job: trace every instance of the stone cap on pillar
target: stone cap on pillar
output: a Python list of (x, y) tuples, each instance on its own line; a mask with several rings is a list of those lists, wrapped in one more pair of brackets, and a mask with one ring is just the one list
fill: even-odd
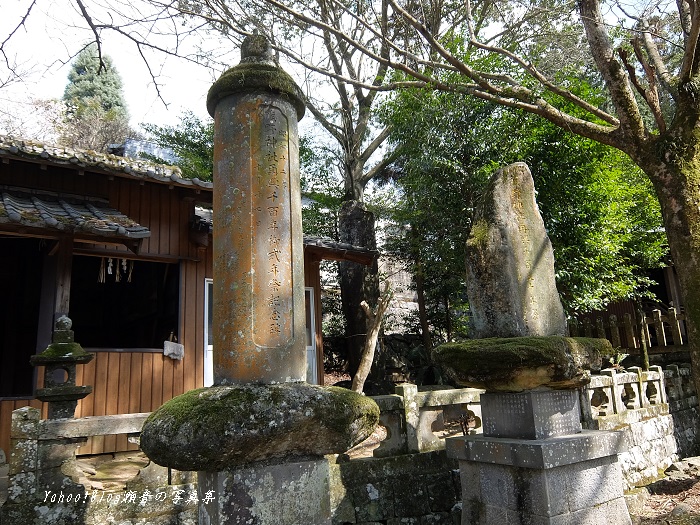
[(252, 35), (245, 38), (241, 46), (241, 60), (240, 64), (225, 71), (209, 90), (207, 98), (207, 109), (210, 115), (214, 117), (216, 107), (221, 100), (231, 95), (240, 93), (265, 91), (286, 96), (296, 109), (298, 120), (302, 118), (305, 112), (305, 106), (303, 94), (290, 75), (278, 66), (274, 60), (270, 43), (264, 35)]

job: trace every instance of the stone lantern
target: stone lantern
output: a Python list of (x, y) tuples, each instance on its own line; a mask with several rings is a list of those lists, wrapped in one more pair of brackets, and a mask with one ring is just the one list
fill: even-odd
[(94, 358), (94, 354), (86, 352), (81, 345), (74, 341), (74, 333), (71, 329), (72, 321), (66, 316), (61, 316), (56, 321), (51, 343), (42, 353), (31, 357), (30, 361), (33, 366), (45, 366), (44, 383), (44, 388), (38, 389), (36, 395), (37, 399), (48, 403), (48, 419), (70, 418), (74, 417), (77, 401), (85, 397), (93, 391), (91, 386), (76, 386), (76, 365), (88, 363)]

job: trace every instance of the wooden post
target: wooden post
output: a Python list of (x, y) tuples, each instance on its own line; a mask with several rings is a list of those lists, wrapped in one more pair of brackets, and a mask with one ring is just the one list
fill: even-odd
[(633, 327), (632, 319), (630, 313), (625, 313), (623, 319), (623, 325), (628, 347), (636, 350), (639, 346)]
[(678, 318), (676, 309), (672, 307), (668, 311), (668, 320), (670, 327), (673, 339), (673, 345), (679, 346), (683, 344), (682, 339), (680, 323)]
[(606, 331), (602, 317), (598, 317), (596, 320), (596, 326), (597, 336), (598, 338), (607, 339)]
[(569, 333), (570, 337), (578, 337), (579, 335), (579, 324), (577, 319), (576, 318), (572, 318), (571, 320), (570, 318), (568, 325)]
[(63, 315), (68, 316), (70, 304), (70, 296), (73, 250), (74, 241), (72, 237), (62, 237), (59, 241), (57, 256), (56, 287), (56, 293), (54, 307), (54, 321)]
[(648, 350), (649, 334), (647, 328), (645, 316), (642, 308), (641, 301), (638, 301), (636, 309), (639, 326), (641, 349), (640, 349), (643, 367), (644, 372), (649, 370), (649, 359)]
[(613, 314), (609, 318), (609, 323), (611, 335), (611, 343), (614, 348), (621, 348), (621, 341), (618, 322), (617, 321), (617, 316)]
[(663, 347), (667, 346), (665, 331), (663, 324), (661, 313), (660, 309), (656, 309), (652, 311), (652, 317), (657, 339), (657, 346)]

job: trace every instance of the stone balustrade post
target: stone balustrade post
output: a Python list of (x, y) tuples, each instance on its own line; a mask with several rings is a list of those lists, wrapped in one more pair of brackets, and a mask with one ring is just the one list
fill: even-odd
[(419, 408), (415, 399), (418, 391), (416, 385), (407, 383), (403, 383), (395, 387), (395, 393), (403, 397), (403, 413), (405, 424), (405, 428), (406, 444), (408, 452), (420, 452), (419, 433)]
[(618, 414), (627, 410), (624, 402), (623, 404), (622, 397), (623, 387), (617, 382), (617, 372), (613, 369), (603, 369), (600, 373), (611, 378), (611, 399), (610, 401), (613, 412)]

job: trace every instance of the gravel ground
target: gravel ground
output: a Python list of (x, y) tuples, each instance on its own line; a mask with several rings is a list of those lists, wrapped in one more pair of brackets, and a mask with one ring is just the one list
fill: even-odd
[(634, 525), (688, 525), (695, 524), (700, 525), (700, 457), (686, 459), (675, 464), (667, 469), (665, 478), (639, 490), (637, 494), (637, 505), (632, 506), (633, 521)]

